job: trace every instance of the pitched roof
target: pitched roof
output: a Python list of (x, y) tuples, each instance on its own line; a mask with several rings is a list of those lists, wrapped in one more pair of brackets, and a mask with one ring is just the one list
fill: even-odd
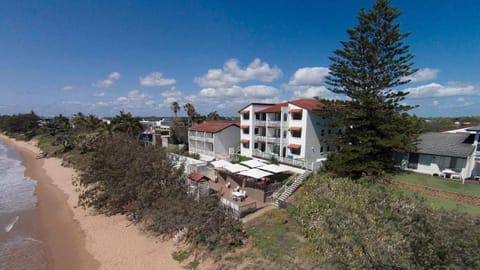
[(281, 112), (281, 108), (284, 107), (286, 107), (288, 104), (288, 102), (282, 102), (284, 103), (279, 103), (256, 111), (256, 112), (261, 113)]
[(473, 153), (474, 149), (474, 145), (469, 141), (470, 134), (449, 133), (429, 132), (430, 133), (425, 133), (420, 136), (420, 139), (416, 146), (417, 148), (416, 153), (436, 155), (456, 157), (460, 157), (464, 158), (469, 156)]
[(219, 132), (231, 126), (235, 126), (239, 127), (240, 123), (237, 121), (206, 121), (202, 123), (197, 125), (192, 126), (189, 130), (196, 131), (214, 132), (213, 133)]
[(188, 177), (189, 179), (194, 181), (197, 182), (201, 182), (199, 181), (204, 180), (208, 181), (209, 179), (209, 178), (202, 174), (195, 172), (193, 172), (188, 175)]
[(324, 110), (327, 108), (325, 104), (318, 100), (313, 98), (303, 98), (305, 99), (300, 99), (294, 100), (287, 102), (289, 103), (308, 110)]
[(257, 102), (254, 102), (250, 103), (247, 105), (243, 107), (239, 110), (237, 111), (240, 113), (242, 113), (242, 111), (251, 105), (276, 105), (273, 103), (263, 103)]

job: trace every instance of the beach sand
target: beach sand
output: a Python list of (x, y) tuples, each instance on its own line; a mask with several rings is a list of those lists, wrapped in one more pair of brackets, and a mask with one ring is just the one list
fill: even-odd
[(177, 249), (172, 241), (161, 241), (157, 238), (148, 235), (132, 224), (123, 215), (112, 216), (96, 215), (89, 211), (77, 206), (78, 193), (72, 183), (72, 179), (76, 176), (74, 169), (61, 166), (62, 160), (57, 158), (39, 159), (34, 158), (40, 152), (33, 142), (16, 141), (0, 134), (0, 139), (7, 145), (17, 151), (22, 155), (26, 169), (25, 175), (37, 181), (36, 190), (40, 238), (47, 246), (49, 269), (57, 270), (72, 269), (110, 269), (114, 270), (129, 269), (183, 269), (179, 263), (172, 259), (171, 254)]

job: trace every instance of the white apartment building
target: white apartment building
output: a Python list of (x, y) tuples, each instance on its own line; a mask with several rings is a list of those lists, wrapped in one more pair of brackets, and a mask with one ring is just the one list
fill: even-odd
[(206, 121), (202, 123), (191, 127), (188, 132), (189, 152), (192, 153), (196, 153), (207, 157), (204, 159), (211, 159), (216, 158), (223, 159), (227, 159), (238, 150), (240, 138), (239, 122), (227, 121)]
[(299, 99), (277, 104), (252, 103), (243, 108), (239, 111), (241, 120), (240, 124), (241, 134), (240, 138), (241, 146), (241, 155), (266, 159), (276, 158), (279, 162), (314, 170), (318, 169), (322, 162), (326, 157), (327, 152), (336, 150), (325, 141), (332, 132), (338, 132), (338, 130), (327, 126), (329, 120), (317, 114), (317, 112), (326, 110), (326, 106), (316, 99)]

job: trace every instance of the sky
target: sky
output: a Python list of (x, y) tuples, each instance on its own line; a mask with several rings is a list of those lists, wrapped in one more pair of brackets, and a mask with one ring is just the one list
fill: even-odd
[[(355, 27), (359, 10), (363, 7), (370, 8), (374, 0), (302, 1), (182, 1), (97, 1), (24, 1), (3, 1), (0, 11), (0, 115), (34, 111), (40, 115), (72, 114), (80, 112), (104, 116), (114, 116), (121, 110), (140, 116), (171, 116), (170, 104), (175, 100), (182, 106), (186, 103), (192, 103), (198, 112), (204, 114), (215, 111), (222, 115), (236, 116), (239, 109), (251, 102), (278, 102), (306, 97), (339, 98), (328, 91), (325, 80), (333, 51), (341, 47), (340, 41), (348, 39), (347, 29)], [(410, 83), (399, 88), (411, 92), (404, 103), (419, 106), (411, 112), (424, 117), (480, 115), (480, 2), (476, 0), (425, 0), (419, 1), (393, 0), (392, 4), (403, 13), (398, 19), (402, 32), (412, 32), (405, 41), (414, 55), (414, 67), (419, 71), (412, 75)]]

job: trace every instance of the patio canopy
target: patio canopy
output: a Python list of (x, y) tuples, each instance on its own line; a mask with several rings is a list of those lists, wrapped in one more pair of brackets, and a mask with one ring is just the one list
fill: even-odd
[(215, 167), (213, 168), (222, 168), (233, 164), (228, 161), (222, 160), (218, 160), (216, 161), (210, 162), (211, 165)]
[(270, 172), (275, 173), (279, 173), (284, 172), (289, 170), (287, 169), (274, 164), (269, 164), (267, 165), (266, 165), (258, 167), (258, 169), (259, 169)]
[(250, 169), (249, 168), (245, 166), (238, 164), (233, 164), (226, 166), (223, 168), (233, 173), (237, 173), (242, 171), (246, 171)]
[(255, 168), (258, 167), (263, 166), (266, 164), (264, 163), (263, 163), (257, 160), (254, 159), (250, 160), (241, 162), (241, 164), (245, 165), (251, 168)]
[(257, 179), (263, 178), (264, 177), (273, 175), (274, 174), (261, 170), (254, 168), (256, 169), (252, 169), (238, 173), (240, 175), (242, 175), (250, 177)]

